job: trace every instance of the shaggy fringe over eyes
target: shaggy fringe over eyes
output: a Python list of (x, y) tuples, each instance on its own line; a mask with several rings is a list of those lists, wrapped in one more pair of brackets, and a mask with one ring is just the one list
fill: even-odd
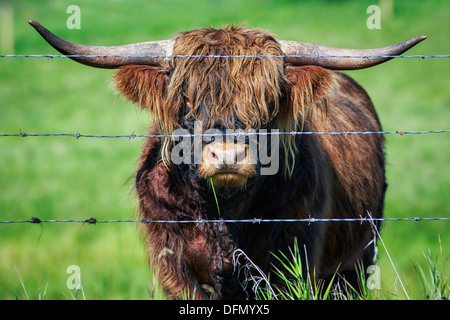
[[(168, 89), (167, 105), (171, 108), (170, 112), (176, 114), (188, 105), (186, 118), (192, 117), (196, 120), (202, 120), (206, 128), (212, 128), (217, 124), (221, 124), (230, 129), (234, 129), (234, 123), (237, 118), (246, 129), (256, 129), (267, 123), (278, 113), (280, 97), (285, 83), (283, 63), (282, 59), (261, 59), (253, 57), (219, 58), (205, 58), (176, 58), (172, 61), (173, 71)], [(246, 29), (231, 26), (224, 29), (200, 29), (181, 33), (175, 37), (174, 55), (239, 55), (243, 56), (264, 54), (269, 55), (281, 55), (282, 53), (275, 39), (268, 33), (262, 30)]]
[[(173, 71), (168, 87), (168, 95), (166, 103), (164, 122), (164, 132), (170, 132), (175, 129), (172, 124), (181, 124), (187, 120), (202, 120), (204, 130), (218, 126), (229, 129), (235, 129), (235, 120), (239, 121), (244, 130), (257, 130), (271, 121), (279, 113), (287, 88), (288, 81), (285, 73), (283, 60), (278, 58), (263, 58), (247, 57), (225, 58), (176, 58), (171, 61), (171, 67)], [(174, 55), (234, 55), (238, 56), (271, 55), (283, 55), (277, 40), (265, 30), (239, 28), (234, 26), (230, 26), (224, 29), (205, 28), (181, 33), (175, 37)], [(163, 158), (168, 159), (169, 139), (165, 140), (163, 148)]]
[[(170, 59), (168, 67), (139, 66), (135, 65), (122, 67), (115, 75), (116, 87), (126, 98), (148, 109), (154, 116), (155, 123), (160, 133), (166, 135), (172, 134), (174, 130), (193, 120), (203, 121), (203, 131), (218, 126), (228, 129), (235, 129), (236, 120), (247, 130), (258, 130), (276, 117), (277, 128), (281, 131), (296, 131), (303, 126), (307, 117), (305, 110), (321, 98), (328, 91), (331, 75), (328, 70), (311, 66), (285, 68), (283, 58), (273, 58), (238, 57), (232, 58), (178, 57)], [(223, 29), (206, 28), (183, 32), (175, 36), (173, 55), (283, 55), (281, 49), (275, 38), (267, 31), (230, 26)], [(280, 138), (285, 156), (285, 175), (291, 176), (297, 151), (294, 136), (281, 134)], [(161, 157), (165, 164), (170, 165), (170, 138), (163, 138)]]

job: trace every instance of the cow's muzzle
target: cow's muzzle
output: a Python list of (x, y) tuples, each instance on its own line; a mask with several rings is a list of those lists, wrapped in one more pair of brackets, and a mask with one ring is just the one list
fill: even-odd
[(210, 176), (214, 184), (221, 187), (239, 187), (244, 185), (251, 176), (255, 175), (256, 171), (256, 158), (251, 149), (247, 144), (231, 142), (217, 141), (204, 146), (202, 152), (202, 161), (199, 167), (199, 173), (202, 178), (209, 179)]

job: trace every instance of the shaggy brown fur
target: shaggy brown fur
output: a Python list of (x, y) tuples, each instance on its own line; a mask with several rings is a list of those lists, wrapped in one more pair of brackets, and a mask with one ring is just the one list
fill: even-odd
[[(153, 133), (169, 134), (178, 127), (192, 129), (192, 120), (202, 120), (204, 128), (278, 128), (282, 131), (298, 130), (311, 131), (350, 131), (381, 130), (378, 119), (367, 93), (348, 76), (315, 66), (293, 67), (285, 66), (282, 59), (274, 58), (174, 58), (161, 68), (141, 66), (124, 66), (116, 75), (117, 89), (129, 99), (148, 109), (154, 116)], [(280, 157), (286, 167), (275, 175), (250, 177), (242, 188), (217, 188), (221, 218), (218, 214), (215, 201), (208, 181), (200, 177), (195, 165), (169, 165), (170, 139), (151, 138), (145, 143), (136, 177), (136, 185), (143, 219), (172, 220), (271, 218), (357, 218), (370, 212), (373, 217), (381, 217), (385, 190), (383, 140), (380, 135), (297, 135), (284, 137), (280, 146)], [(245, 224), (239, 223), (147, 224), (144, 229), (148, 245), (149, 261), (170, 298), (180, 298), (184, 292), (194, 293), (197, 299), (221, 298), (238, 299), (253, 295), (240, 285), (240, 280), (231, 263), (233, 251), (239, 247), (265, 272), (269, 272), (277, 262), (270, 253), (287, 252), (296, 239), (305, 254), (302, 258), (319, 278), (327, 278), (337, 270), (352, 280), (357, 263), (372, 264), (374, 253), (373, 235), (369, 223), (346, 222), (330, 223), (279, 223)], [(265, 31), (230, 27), (223, 29), (202, 29), (181, 33), (175, 37), (174, 54), (197, 55), (201, 54), (238, 55), (260, 54), (273, 55), (283, 54), (275, 38)]]

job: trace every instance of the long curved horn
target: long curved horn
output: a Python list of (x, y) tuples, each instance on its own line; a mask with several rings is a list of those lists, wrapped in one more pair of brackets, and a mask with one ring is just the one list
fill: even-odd
[[(133, 64), (142, 65), (159, 65), (163, 62), (165, 55), (171, 55), (173, 43), (172, 40), (155, 41), (116, 46), (89, 46), (73, 43), (60, 38), (54, 34), (37, 22), (29, 20), (29, 24), (34, 27), (41, 36), (53, 47), (64, 55), (77, 55), (98, 56), (100, 57), (70, 57), (75, 61), (89, 66), (101, 68), (116, 68), (121, 66)], [(148, 55), (155, 56), (162, 56), (160, 57), (148, 57)]]
[[(285, 61), (289, 64), (298, 66), (305, 65), (315, 65), (330, 69), (339, 70), (351, 70), (367, 68), (388, 61), (392, 57), (367, 57), (370, 56), (387, 56), (398, 55), (404, 52), (428, 37), (424, 36), (418, 36), (403, 42), (383, 48), (369, 49), (353, 49), (337, 48), (314, 44), (291, 41), (280, 40), (281, 49), (285, 55), (291, 55), (312, 56), (310, 57), (287, 57)], [(315, 56), (359, 56), (354, 58), (331, 57), (315, 58)]]

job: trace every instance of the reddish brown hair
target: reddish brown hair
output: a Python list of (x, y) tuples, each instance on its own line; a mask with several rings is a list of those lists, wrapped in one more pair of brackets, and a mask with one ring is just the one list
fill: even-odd
[[(189, 117), (203, 122), (204, 131), (220, 124), (229, 129), (234, 129), (236, 119), (243, 125), (245, 130), (253, 129), (257, 130), (276, 117), (277, 127), (282, 133), (301, 130), (307, 115), (307, 106), (318, 104), (326, 106), (326, 93), (331, 89), (333, 84), (331, 73), (323, 68), (310, 66), (285, 68), (281, 58), (259, 58), (255, 55), (264, 55), (275, 56), (282, 55), (281, 49), (275, 38), (267, 31), (256, 29), (248, 29), (231, 26), (224, 29), (205, 28), (180, 33), (175, 38), (173, 55), (193, 55), (197, 56), (216, 55), (240, 56), (229, 58), (182, 57), (172, 58), (165, 67), (135, 66), (124, 66), (116, 74), (115, 79), (118, 90), (130, 100), (148, 109), (154, 116), (156, 126), (161, 134), (169, 135)], [(296, 152), (293, 136), (283, 134), (280, 138), (285, 155), (285, 171), (289, 176), (292, 171)], [(163, 160), (168, 164), (170, 139), (166, 138), (163, 144), (161, 154)]]

